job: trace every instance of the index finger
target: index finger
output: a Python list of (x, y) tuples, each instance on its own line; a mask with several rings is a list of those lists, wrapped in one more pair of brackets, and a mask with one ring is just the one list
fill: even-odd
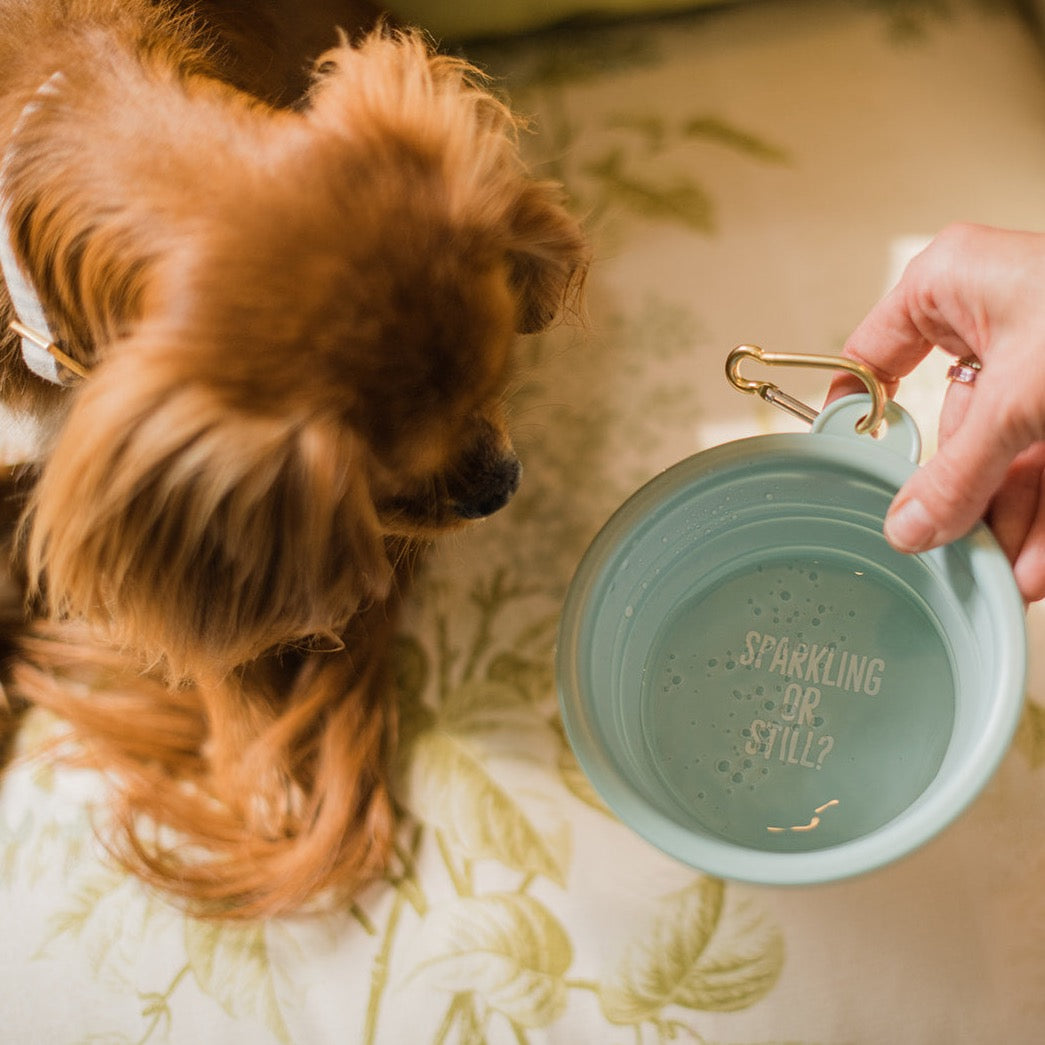
[[(908, 375), (936, 345), (958, 358), (970, 355), (982, 359), (989, 338), (990, 324), (985, 304), (998, 297), (1009, 295), (1014, 273), (1019, 277), (1027, 268), (1027, 256), (1035, 257), (1042, 250), (1036, 238), (1028, 242), (1027, 234), (1011, 233), (976, 225), (958, 224), (941, 231), (908, 265), (897, 285), (872, 309), (848, 339), (844, 353), (869, 365), (892, 392), (901, 377)], [(1021, 285), (1028, 281), (1026, 276), (1016, 281)]]
[[(916, 324), (908, 307), (905, 288), (901, 282), (876, 304), (846, 341), (842, 354), (868, 366), (883, 386), (889, 399), (895, 395), (901, 378), (910, 373), (932, 350), (934, 343), (923, 334)], [(865, 391), (862, 382), (853, 375), (842, 373), (832, 380), (827, 398), (830, 402), (844, 395)]]
[(929, 354), (937, 341), (927, 335), (916, 318), (916, 310), (912, 308), (907, 284), (902, 281), (875, 305), (846, 341), (842, 354), (868, 365), (885, 387), (890, 396), (894, 394), (901, 379), (913, 371)]

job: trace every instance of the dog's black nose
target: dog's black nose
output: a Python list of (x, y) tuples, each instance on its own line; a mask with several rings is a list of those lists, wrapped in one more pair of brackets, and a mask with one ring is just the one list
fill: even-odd
[(491, 515), (505, 506), (519, 487), (522, 469), (520, 462), (513, 456), (503, 456), (495, 464), (484, 467), (466, 493), (457, 495), (453, 503), (454, 512), (461, 518), (470, 520), (484, 518)]

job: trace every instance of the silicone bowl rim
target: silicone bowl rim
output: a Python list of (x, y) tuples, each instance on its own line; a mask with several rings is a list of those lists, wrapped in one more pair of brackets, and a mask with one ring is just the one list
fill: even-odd
[(982, 523), (954, 544), (966, 553), (971, 573), (999, 616), (996, 634), (1003, 644), (998, 660), (1001, 666), (986, 727), (967, 768), (938, 788), (933, 802), (910, 815), (902, 815), (860, 839), (813, 851), (769, 853), (692, 832), (646, 801), (601, 749), (580, 694), (579, 644), (591, 607), (589, 598), (598, 580), (640, 520), (696, 483), (746, 465), (778, 459), (792, 473), (797, 466), (827, 465), (882, 480), (897, 490), (917, 466), (904, 457), (876, 446), (870, 439), (816, 432), (747, 437), (702, 451), (671, 466), (636, 490), (607, 520), (582, 556), (565, 596), (558, 633), (555, 670), (560, 708), (567, 739), (583, 771), (606, 804), (628, 827), (661, 850), (695, 869), (727, 879), (769, 885), (805, 885), (839, 880), (880, 868), (921, 847), (957, 818), (988, 784), (1011, 745), (1023, 709), (1027, 666), (1027, 643), (1024, 606), (1007, 560), (988, 528)]

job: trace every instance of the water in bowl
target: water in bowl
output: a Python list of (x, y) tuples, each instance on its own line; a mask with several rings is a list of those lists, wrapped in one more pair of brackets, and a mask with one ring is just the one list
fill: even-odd
[(765, 559), (733, 573), (671, 614), (652, 646), (643, 677), (642, 726), (644, 740), (663, 784), (677, 805), (676, 816), (726, 840), (768, 851), (812, 850), (845, 842), (872, 832), (908, 807), (933, 779), (947, 749), (955, 716), (953, 663), (939, 625), (910, 589), (890, 574), (863, 560), (818, 556), (814, 558)]

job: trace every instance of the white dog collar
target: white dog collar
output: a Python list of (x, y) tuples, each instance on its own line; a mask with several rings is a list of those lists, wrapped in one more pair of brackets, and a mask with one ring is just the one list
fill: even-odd
[(6, 189), (8, 169), (13, 151), (13, 142), (29, 117), (40, 107), (45, 96), (56, 94), (62, 74), (56, 72), (38, 90), (22, 111), (12, 133), (11, 144), (0, 162), (0, 270), (7, 287), (15, 318), (9, 327), (20, 336), (22, 353), (25, 363), (32, 372), (54, 384), (67, 385), (87, 375), (87, 370), (56, 346), (53, 333), (47, 321), (40, 298), (18, 259), (10, 224), (9, 203)]

